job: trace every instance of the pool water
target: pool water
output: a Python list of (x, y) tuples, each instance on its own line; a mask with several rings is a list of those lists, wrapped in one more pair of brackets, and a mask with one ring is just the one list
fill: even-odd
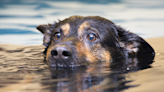
[[(151, 65), (154, 61), (153, 60), (154, 55), (150, 54), (151, 55), (148, 54), (139, 58), (137, 58), (119, 59), (112, 63), (106, 62), (101, 62), (85, 66), (70, 68), (49, 68), (47, 64), (43, 61), (43, 53), (44, 47), (39, 45), (37, 46), (5, 45), (1, 45), (0, 48), (0, 74), (1, 72), (0, 80), (1, 84), (0, 85), (0, 92), (29, 92), (27, 91), (34, 92), (111, 92), (126, 91), (127, 89), (134, 88), (141, 85), (143, 83), (133, 84), (133, 81), (138, 80), (136, 79), (130, 78), (134, 76), (136, 77), (134, 77), (134, 78), (142, 76), (146, 76), (148, 75), (150, 71), (149, 72), (144, 74), (145, 75), (135, 76), (135, 75), (140, 71), (149, 70), (149, 69), (153, 70)], [(149, 77), (149, 78), (153, 77), (153, 75)], [(154, 73), (156, 73), (155, 70)]]
[[(120, 25), (128, 30), (137, 34), (144, 38), (163, 37), (164, 35), (164, 30), (163, 26), (164, 22), (164, 0), (136, 0), (138, 1), (127, 0), (60, 0), (0, 0), (0, 92), (68, 92), (134, 92), (163, 92), (164, 79), (164, 71), (163, 60), (164, 50), (156, 48), (162, 44), (155, 44), (157, 45), (155, 49), (156, 53), (155, 60), (152, 55), (145, 56), (138, 58), (132, 58), (116, 60), (120, 63), (109, 63), (105, 62), (101, 62), (93, 64), (87, 66), (83, 66), (75, 68), (49, 68), (47, 64), (44, 61), (43, 52), (45, 47), (41, 45), (42, 43), (43, 36), (40, 32), (36, 30), (36, 26), (42, 24), (53, 23), (59, 19), (62, 20), (68, 17), (73, 15), (90, 16), (101, 16), (111, 20), (118, 25)], [(155, 41), (159, 41), (158, 39)]]
[(13, 0), (0, 0), (0, 43), (21, 44), (42, 44), (42, 40), (43, 36), (37, 29), (36, 31), (36, 26), (43, 24), (54, 23), (54, 21), (62, 20), (73, 15), (90, 16), (99, 16), (104, 17), (112, 21), (118, 25), (120, 25), (124, 28), (141, 36), (145, 38), (159, 37), (164, 36), (164, 30), (163, 26), (164, 22), (164, 1), (162, 0), (139, 0), (135, 1), (129, 0), (75, 0), (77, 1), (71, 0), (27, 0)]

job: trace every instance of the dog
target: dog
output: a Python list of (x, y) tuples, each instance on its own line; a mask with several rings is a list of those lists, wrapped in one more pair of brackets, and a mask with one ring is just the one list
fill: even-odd
[(148, 53), (154, 55), (155, 53), (153, 49), (146, 41), (136, 34), (133, 33), (125, 30), (125, 29), (121, 27), (116, 25), (111, 21), (105, 18), (103, 18), (99, 16), (89, 16), (85, 17), (81, 16), (72, 16), (70, 17), (65, 19), (61, 21), (56, 22), (52, 24), (43, 25), (39, 25), (37, 28), (40, 32), (44, 34), (43, 45), (46, 47), (44, 52), (46, 61), (49, 65), (51, 67), (75, 67), (83, 65), (85, 65), (102, 61), (105, 62), (113, 62), (118, 58), (123, 58), (136, 57), (141, 56)]

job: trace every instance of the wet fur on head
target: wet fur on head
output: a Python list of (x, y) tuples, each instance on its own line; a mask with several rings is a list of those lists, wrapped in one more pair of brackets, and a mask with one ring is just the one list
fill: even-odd
[[(40, 25), (36, 28), (44, 34), (43, 44), (47, 47), (46, 48), (44, 52), (47, 60), (50, 66), (61, 66), (59, 67), (68, 66), (77, 66), (88, 63), (93, 63), (99, 61), (104, 61), (108, 62), (113, 60), (116, 58), (121, 58), (136, 57), (140, 54), (145, 53), (150, 53), (154, 54), (154, 50), (153, 49), (147, 42), (137, 35), (128, 31), (127, 31), (121, 27), (114, 24), (114, 23), (107, 19), (97, 16), (89, 16), (85, 17), (81, 16), (72, 16), (70, 17), (65, 19), (61, 21), (46, 25)], [(92, 41), (88, 40), (88, 35), (90, 34), (95, 37), (96, 40)], [(56, 33), (60, 33), (60, 37), (59, 39), (55, 39)], [(55, 56), (52, 55), (52, 51), (54, 51), (55, 49)], [(67, 50), (67, 54), (69, 53), (69, 55), (64, 54), (62, 53), (66, 52)]]

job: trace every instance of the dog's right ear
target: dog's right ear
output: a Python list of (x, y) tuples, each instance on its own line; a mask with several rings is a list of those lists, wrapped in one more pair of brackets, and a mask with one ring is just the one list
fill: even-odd
[(51, 35), (52, 32), (55, 27), (55, 24), (49, 24), (47, 25), (41, 25), (37, 26), (37, 28), (40, 32), (44, 34), (43, 45), (47, 47), (50, 43)]

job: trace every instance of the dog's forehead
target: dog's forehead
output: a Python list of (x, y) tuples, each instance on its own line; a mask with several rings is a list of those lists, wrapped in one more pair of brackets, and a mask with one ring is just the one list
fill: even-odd
[(104, 28), (102, 28), (103, 26), (108, 24), (110, 24), (108, 23), (113, 24), (112, 22), (107, 19), (97, 16), (90, 16), (86, 17), (78, 16), (73, 16), (68, 18), (67, 18), (59, 22), (58, 22), (56, 27), (59, 28), (61, 28), (63, 31), (64, 35), (72, 34), (76, 34), (80, 35), (80, 34), (82, 35), (86, 29), (90, 28), (91, 29), (95, 29), (98, 33), (100, 28), (101, 30), (102, 32)]
[(85, 18), (77, 19), (66, 19), (58, 23), (60, 27), (61, 26), (66, 25), (68, 26), (68, 24), (72, 27), (79, 27), (80, 25), (89, 24), (87, 25), (98, 22), (99, 21), (93, 18), (88, 18), (90, 19), (83, 17)]
[(83, 29), (87, 27), (92, 27), (94, 26), (92, 25), (97, 26), (102, 24), (101, 20), (96, 19), (92, 18), (84, 17), (85, 18), (77, 19), (66, 19), (60, 22), (59, 21), (57, 28), (59, 25), (61, 29), (62, 28), (64, 31), (68, 32), (68, 30), (73, 29), (80, 29), (78, 28), (82, 29), (83, 27)]
[(65, 25), (67, 23), (71, 24), (69, 25), (80, 26), (78, 25), (85, 23), (83, 22), (87, 23), (88, 21), (88, 24), (97, 23), (101, 23), (99, 24), (103, 23), (108, 22), (113, 24), (114, 23), (109, 20), (98, 16), (89, 16), (85, 17), (81, 16), (72, 16), (63, 20), (58, 23), (60, 25)]

